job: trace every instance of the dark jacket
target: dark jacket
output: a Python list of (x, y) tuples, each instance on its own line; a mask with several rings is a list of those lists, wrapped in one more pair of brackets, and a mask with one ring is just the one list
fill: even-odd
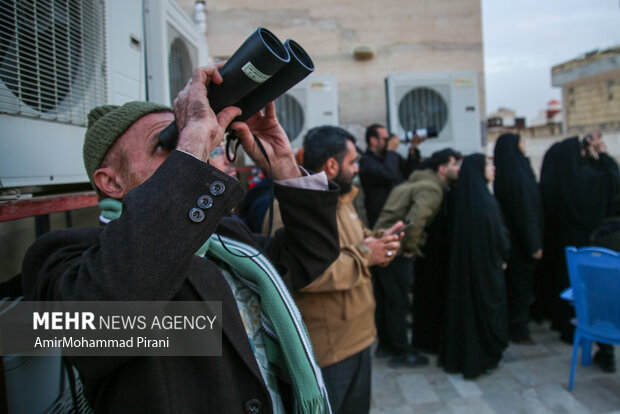
[[(24, 287), (28, 298), (42, 300), (222, 301), (223, 316), (222, 357), (91, 357), (71, 358), (84, 383), (86, 395), (96, 412), (195, 413), (246, 413), (246, 404), (260, 404), (261, 412), (272, 413), (271, 399), (256, 362), (231, 289), (215, 264), (194, 254), (216, 229), (218, 233), (259, 248), (264, 239), (251, 233), (240, 220), (225, 217), (244, 195), (237, 181), (207, 164), (175, 150), (148, 180), (125, 196), (122, 216), (103, 227), (74, 228), (46, 234), (36, 241), (25, 257), (23, 268)], [(335, 213), (339, 191), (311, 191), (276, 185), (275, 192), (281, 204), (285, 229), (279, 232), (270, 245), (267, 254), (289, 286), (299, 289), (318, 277), (340, 253)], [(224, 193), (213, 197), (213, 206), (205, 211), (205, 219), (198, 223), (189, 219), (189, 212), (214, 181), (221, 181), (225, 186)], [(291, 409), (290, 390), (282, 381), (281, 393), (287, 409)]]
[(604, 221), (600, 226), (595, 229), (590, 238), (591, 242), (591, 245), (603, 247), (620, 252), (620, 217), (613, 217)]
[(395, 152), (389, 150), (383, 158), (372, 151), (368, 150), (362, 156), (360, 160), (359, 176), (364, 196), (365, 209), (369, 228), (373, 228), (376, 221), (393, 187), (402, 182), (404, 177), (401, 172), (401, 157)]

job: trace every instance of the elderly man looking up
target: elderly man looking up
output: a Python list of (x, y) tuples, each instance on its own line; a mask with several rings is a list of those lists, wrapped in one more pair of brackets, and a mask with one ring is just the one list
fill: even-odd
[[(330, 412), (326, 391), (299, 314), (286, 289), (302, 289), (324, 271), (339, 254), (336, 220), (337, 188), (323, 176), (302, 177), (287, 138), (276, 118), (273, 102), (243, 123), (231, 122), (241, 111), (231, 106), (215, 114), (208, 103), (206, 84), (223, 82), (216, 66), (196, 69), (191, 80), (175, 101), (174, 110), (147, 102), (131, 102), (121, 106), (103, 106), (91, 111), (84, 146), (84, 158), (88, 176), (101, 197), (102, 216), (105, 226), (74, 228), (46, 234), (37, 240), (23, 260), (24, 289), (30, 299), (64, 301), (221, 301), (223, 318), (222, 356), (204, 357), (175, 356), (85, 357), (71, 359), (83, 380), (86, 397), (96, 412), (142, 412), (157, 413), (190, 412), (228, 413), (239, 412)], [(208, 164), (210, 153), (219, 145), (229, 124), (241, 141), (247, 154), (261, 167), (267, 168), (252, 135), (260, 139), (272, 164), (275, 193), (280, 202), (284, 226), (263, 253), (251, 258), (227, 252), (232, 247), (256, 254), (265, 243), (265, 237), (253, 235), (241, 221), (226, 216), (244, 195), (238, 181)], [(163, 149), (158, 133), (174, 119), (180, 132), (176, 150)]]

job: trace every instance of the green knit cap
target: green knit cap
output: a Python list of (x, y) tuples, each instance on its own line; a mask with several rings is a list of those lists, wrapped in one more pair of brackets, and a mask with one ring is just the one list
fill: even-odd
[(169, 111), (173, 110), (169, 107), (150, 102), (138, 101), (132, 101), (121, 106), (113, 105), (105, 105), (93, 108), (88, 115), (88, 124), (83, 147), (83, 157), (86, 170), (92, 186), (99, 192), (94, 183), (93, 174), (100, 166), (107, 153), (119, 137), (135, 122), (141, 117), (154, 112)]

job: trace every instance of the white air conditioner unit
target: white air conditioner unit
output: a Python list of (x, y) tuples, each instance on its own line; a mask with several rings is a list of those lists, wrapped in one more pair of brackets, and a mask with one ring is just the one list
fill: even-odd
[[(184, 84), (191, 75), (187, 75), (187, 62), (195, 66), (199, 34), (193, 30), (193, 23), (172, 0), (45, 0), (35, 1), (8, 0), (0, 3), (1, 34), (0, 61), (0, 188), (88, 182), (82, 159), (82, 148), (88, 113), (93, 107), (104, 104), (121, 104), (133, 100), (150, 100), (170, 105), (171, 85), (182, 75)], [(168, 67), (181, 75), (168, 77)]]
[(433, 72), (429, 73), (397, 73), (388, 75), (385, 80), (386, 96), (388, 112), (388, 129), (402, 137), (408, 132), (423, 128), (436, 127), (439, 137), (428, 139), (419, 147), (423, 155), (428, 156), (433, 152), (447, 147), (451, 147), (466, 154), (481, 151), (481, 131), (477, 76), (476, 72)]
[(147, 68), (147, 93), (148, 100), (170, 106), (177, 95), (185, 86), (193, 73), (193, 69), (199, 66), (199, 52), (204, 36), (196, 30), (192, 21), (176, 4), (173, 0), (145, 0), (145, 21)]
[(338, 94), (336, 77), (332, 75), (324, 75), (312, 74), (275, 101), (277, 117), (287, 134), (295, 151), (303, 145), (303, 138), (309, 129), (323, 125), (338, 125)]

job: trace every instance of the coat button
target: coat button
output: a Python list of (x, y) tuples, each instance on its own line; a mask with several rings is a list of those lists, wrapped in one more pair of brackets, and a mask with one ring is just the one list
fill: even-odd
[(208, 209), (212, 207), (213, 203), (213, 199), (211, 196), (207, 195), (203, 195), (198, 199), (197, 204), (201, 209)]
[(212, 195), (217, 196), (221, 194), (225, 191), (225, 185), (223, 182), (219, 181), (214, 181), (210, 186), (210, 191)]
[(248, 414), (256, 414), (260, 413), (261, 409), (261, 402), (257, 399), (250, 399), (252, 400), (248, 400), (245, 404), (245, 412)]
[(204, 211), (198, 208), (192, 208), (189, 213), (189, 216), (192, 221), (198, 223), (203, 221), (205, 217), (205, 215)]

